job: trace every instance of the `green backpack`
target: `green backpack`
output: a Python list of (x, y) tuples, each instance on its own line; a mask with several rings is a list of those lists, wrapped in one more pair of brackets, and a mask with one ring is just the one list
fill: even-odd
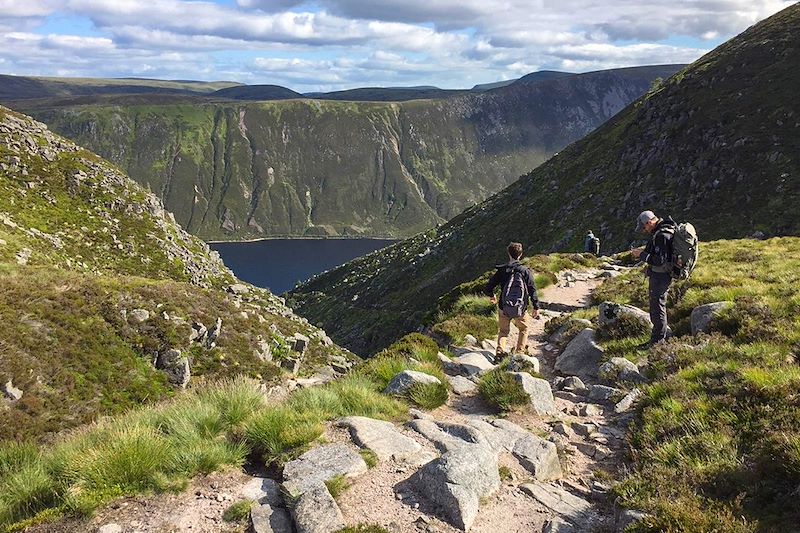
[(694, 227), (691, 223), (686, 222), (678, 224), (674, 232), (673, 239), (673, 245), (672, 266), (671, 275), (673, 279), (682, 280), (688, 279), (693, 271), (698, 261), (699, 249), (699, 243), (696, 231)]

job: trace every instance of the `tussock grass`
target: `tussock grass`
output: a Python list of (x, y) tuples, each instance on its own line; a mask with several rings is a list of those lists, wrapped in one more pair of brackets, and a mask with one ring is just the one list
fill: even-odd
[(478, 384), (478, 389), (482, 397), (487, 403), (505, 411), (527, 404), (530, 400), (520, 384), (509, 374), (506, 367), (508, 365), (503, 364), (485, 374), (480, 380)]
[[(669, 297), (669, 318), (679, 337), (650, 351), (648, 355), (653, 383), (645, 388), (645, 399), (630, 438), (635, 468), (616, 489), (625, 505), (645, 510), (653, 515), (643, 528), (671, 531), (788, 531), (800, 523), (800, 510), (796, 505), (796, 489), (800, 484), (800, 372), (797, 362), (800, 341), (800, 238), (778, 238), (765, 241), (740, 240), (704, 243), (698, 268), (690, 280), (672, 286)], [(596, 299), (631, 303), (644, 307), (647, 287), (639, 275), (627, 275), (607, 281), (596, 293)], [(733, 304), (713, 323), (714, 334), (695, 339), (688, 336), (690, 313), (695, 306), (716, 301), (729, 301)], [(607, 353), (634, 357), (636, 338), (626, 338), (605, 343)]]
[(447, 402), (448, 396), (448, 390), (446, 385), (443, 383), (418, 384), (412, 387), (408, 392), (408, 399), (418, 406), (428, 410), (437, 408)]
[(386, 529), (381, 526), (372, 524), (360, 524), (356, 526), (349, 526), (342, 529), (335, 533), (390, 533)]
[(224, 512), (222, 517), (225, 522), (243, 522), (249, 519), (251, 508), (254, 502), (253, 500), (245, 499), (232, 504)]
[(336, 500), (346, 491), (349, 487), (351, 483), (344, 475), (339, 474), (325, 481), (325, 484), (332, 497)]

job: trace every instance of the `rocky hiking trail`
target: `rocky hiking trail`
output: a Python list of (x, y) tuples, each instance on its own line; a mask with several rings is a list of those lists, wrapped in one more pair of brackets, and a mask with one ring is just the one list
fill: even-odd
[[(241, 531), (243, 526), (223, 522), (222, 513), (232, 504), (243, 499), (254, 500), (249, 530), (259, 532), (329, 532), (361, 524), (378, 525), (393, 533), (421, 531), (433, 533), (476, 532), (480, 533), (621, 531), (636, 514), (633, 510), (615, 514), (611, 494), (601, 471), (612, 472), (620, 467), (629, 409), (639, 391), (635, 391), (616, 404), (625, 392), (597, 384), (596, 371), (559, 373), (586, 375), (586, 383), (575, 377), (558, 377), (555, 368), (576, 344), (584, 343), (581, 357), (591, 361), (593, 341), (585, 329), (562, 351), (543, 327), (549, 318), (590, 306), (591, 291), (606, 277), (617, 274), (620, 266), (602, 270), (561, 273), (559, 283), (544, 290), (539, 297), (544, 302), (541, 320), (530, 320), (528, 357), (512, 357), (509, 372), (521, 365), (542, 377), (519, 371), (512, 374), (530, 396), (531, 406), (502, 415), (483, 401), (476, 386), (480, 376), (494, 368), (494, 340), (475, 341), (471, 347), (452, 347), (453, 359), (439, 354), (452, 389), (447, 404), (428, 412), (411, 409), (412, 420), (404, 425), (353, 416), (328, 424), (322, 443), (284, 466), (281, 485), (277, 481), (236, 472), (220, 473), (195, 480), (186, 492), (166, 497), (134, 498), (118, 502), (91, 520), (88, 532)], [(389, 385), (402, 388), (428, 376), (407, 370)]]

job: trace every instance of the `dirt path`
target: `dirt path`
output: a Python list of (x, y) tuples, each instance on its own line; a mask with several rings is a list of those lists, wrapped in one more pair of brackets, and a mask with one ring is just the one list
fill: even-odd
[[(221, 515), (230, 505), (243, 497), (242, 490), (253, 478), (236, 470), (195, 479), (188, 489), (180, 494), (133, 498), (116, 502), (88, 522), (63, 524), (67, 528), (45, 527), (36, 531), (95, 531), (111, 523), (119, 525), (121, 532), (200, 532), (245, 531), (245, 525), (225, 523)], [(417, 498), (407, 482), (418, 466), (382, 460), (378, 465), (356, 478), (351, 486), (336, 500), (348, 525), (377, 524), (394, 533), (425, 531), (431, 533), (454, 533), (460, 530), (435, 517), (437, 511), (422, 498)], [(603, 412), (579, 415), (581, 403), (555, 397), (558, 414), (544, 417), (522, 411), (509, 413), (505, 418), (546, 439), (554, 434), (557, 422), (595, 424), (599, 430), (590, 436), (580, 436), (567, 429), (567, 436), (556, 436), (564, 476), (556, 484), (591, 502), (596, 471), (615, 469), (615, 459), (622, 444), (622, 433)], [(470, 531), (477, 533), (527, 533), (540, 531), (557, 513), (522, 491), (519, 486), (531, 480), (529, 472), (509, 453), (501, 452), (497, 462), (504, 474), (501, 489), (481, 503), (480, 511)], [(589, 306), (592, 290), (600, 283), (595, 272), (575, 273), (541, 292), (540, 298), (545, 304), (541, 320), (532, 320), (529, 335), (530, 354), (541, 361), (541, 374), (552, 383), (554, 378), (552, 368), (557, 352), (547, 341), (544, 329), (547, 319), (561, 313)], [(429, 414), (437, 420), (464, 423), (470, 416), (495, 417), (499, 414), (483, 402), (476, 393), (461, 396), (452, 394), (448, 403)], [(427, 461), (438, 455), (432, 444), (418, 433), (405, 426), (397, 426), (398, 431), (422, 445)], [(577, 529), (587, 531), (605, 528), (613, 522), (605, 508), (592, 503), (592, 529)], [(347, 431), (330, 425), (324, 434), (327, 441), (352, 443)], [(592, 458), (587, 452), (598, 446), (603, 451)]]
[[(623, 432), (614, 427), (604, 413), (588, 416), (579, 415), (580, 405), (570, 400), (555, 398), (559, 415), (543, 417), (527, 412), (512, 412), (506, 418), (539, 436), (546, 437), (553, 433), (553, 426), (556, 422), (594, 424), (599, 429), (592, 437), (578, 435), (572, 432), (561, 440), (566, 451), (560, 456), (565, 475), (557, 484), (584, 499), (591, 500), (596, 471), (616, 468), (616, 457), (622, 445)], [(399, 499), (394, 495), (411, 473), (410, 469), (384, 462), (357, 479), (339, 502), (348, 524), (379, 524), (393, 533), (416, 531), (451, 533), (459, 531), (442, 520), (432, 517), (433, 510), (415, 498)], [(476, 533), (526, 533), (542, 531), (546, 523), (559, 515), (522, 491), (520, 485), (530, 480), (530, 474), (510, 453), (501, 452), (498, 464), (508, 470), (500, 490), (482, 503), (480, 511), (470, 531)], [(563, 311), (544, 310), (542, 320), (532, 320), (529, 332), (529, 353), (541, 361), (541, 374), (552, 382), (553, 376), (552, 367), (557, 353), (548, 342), (543, 329), (547, 319), (566, 311), (589, 307), (593, 289), (600, 284), (595, 272), (575, 273), (574, 281), (562, 281), (542, 291), (540, 298), (548, 309), (559, 309)], [(496, 412), (482, 402), (478, 395), (452, 396), (447, 404), (430, 413), (436, 420), (465, 423), (472, 416), (498, 416)], [(591, 524), (573, 531), (596, 531), (612, 525), (613, 519), (605, 508), (595, 504)], [(404, 434), (429, 447), (427, 441), (414, 432), (403, 428)], [(593, 445), (604, 451), (592, 458), (578, 447), (591, 452)], [(512, 347), (517, 332), (512, 327)]]

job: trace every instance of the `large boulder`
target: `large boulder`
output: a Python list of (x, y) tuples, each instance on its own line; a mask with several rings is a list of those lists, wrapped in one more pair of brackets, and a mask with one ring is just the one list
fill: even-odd
[(732, 307), (734, 303), (727, 301), (722, 301), (702, 305), (693, 309), (690, 319), (692, 335), (696, 335), (700, 333), (708, 333), (711, 329), (714, 319), (718, 317), (722, 312)]
[(395, 375), (384, 390), (384, 393), (389, 395), (402, 396), (406, 395), (412, 387), (418, 385), (441, 384), (440, 380), (434, 376), (422, 372), (410, 370), (406, 370)]
[(459, 363), (461, 372), (468, 377), (475, 376), (489, 371), (495, 367), (486, 356), (478, 352), (469, 352), (457, 357), (456, 360)]
[(359, 416), (350, 416), (337, 421), (338, 426), (348, 428), (352, 438), (357, 445), (368, 448), (374, 452), (380, 460), (392, 459), (398, 461), (403, 461), (415, 455), (422, 448), (420, 444), (399, 432), (392, 423)]
[(491, 446), (485, 436), (477, 429), (469, 425), (422, 419), (417, 419), (409, 422), (408, 426), (430, 441), (437, 449), (444, 453), (470, 444), (484, 445), (491, 448)]
[(627, 394), (615, 405), (614, 410), (615, 413), (620, 414), (625, 412), (631, 409), (635, 404), (644, 394), (637, 388), (635, 388)]
[(10, 378), (3, 387), (2, 391), (4, 396), (9, 400), (13, 402), (19, 401), (23, 396), (23, 390), (15, 386)]
[(489, 496), (500, 487), (500, 482), (496, 454), (487, 446), (474, 444), (461, 446), (445, 453), (439, 458), (422, 467), (412, 478), (413, 485), (418, 492), (439, 507), (444, 519), (463, 531), (468, 531), (477, 515), (481, 499)]
[(316, 447), (310, 450), (295, 460), (291, 461), (285, 465), (283, 472), (284, 481), (283, 486), (285, 491), (293, 497), (297, 497), (313, 487), (340, 475), (347, 477), (354, 477), (366, 471), (367, 466), (361, 455), (349, 446), (342, 444), (330, 444)]
[(521, 465), (527, 469), (537, 481), (547, 481), (558, 478), (562, 476), (562, 471), (559, 459), (556, 444), (526, 432), (526, 434), (516, 442), (512, 450), (512, 454), (517, 458)]
[(614, 357), (600, 366), (598, 372), (598, 377), (602, 380), (614, 384), (624, 381), (640, 383), (647, 382), (646, 378), (640, 374), (638, 366), (629, 360), (622, 357)]
[(182, 355), (181, 351), (177, 349), (169, 349), (159, 355), (156, 361), (156, 368), (163, 371), (167, 376), (168, 380), (172, 383), (181, 387), (185, 387), (189, 381), (191, 376), (189, 359)]
[(595, 331), (587, 327), (579, 333), (567, 346), (563, 353), (557, 358), (554, 366), (555, 370), (565, 375), (572, 375), (580, 377), (581, 379), (591, 381), (596, 379), (599, 366), (604, 354), (603, 350), (598, 344), (596, 340)]
[(558, 412), (556, 408), (551, 388), (549, 382), (540, 378), (535, 378), (525, 372), (510, 372), (514, 379), (522, 388), (529, 397), (532, 410), (539, 415), (552, 415)]
[(578, 526), (578, 531), (596, 531), (591, 526), (593, 521), (592, 504), (588, 501), (573, 494), (562, 488), (552, 484), (536, 484), (529, 483), (520, 485), (521, 490), (561, 517)]
[(284, 506), (283, 498), (281, 494), (280, 484), (271, 478), (254, 477), (240, 489), (240, 497), (254, 501), (260, 504), (267, 504), (274, 507), (280, 507)]

